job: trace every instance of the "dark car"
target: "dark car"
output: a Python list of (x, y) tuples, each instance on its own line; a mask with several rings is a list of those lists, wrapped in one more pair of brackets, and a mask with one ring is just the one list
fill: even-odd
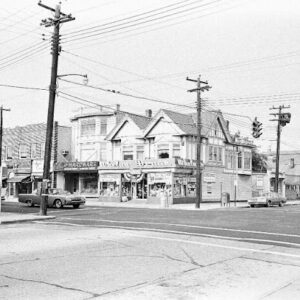
[[(48, 201), (48, 206), (50, 207), (61, 208), (64, 206), (72, 206), (75, 208), (79, 208), (80, 205), (84, 205), (85, 203), (85, 197), (80, 195), (72, 194), (69, 192), (62, 189), (56, 188), (51, 188), (50, 190), (49, 188)], [(40, 205), (41, 201), (41, 194), (37, 191), (39, 190), (35, 190), (30, 194), (19, 194), (19, 198), (18, 202), (25, 203), (29, 206)]]

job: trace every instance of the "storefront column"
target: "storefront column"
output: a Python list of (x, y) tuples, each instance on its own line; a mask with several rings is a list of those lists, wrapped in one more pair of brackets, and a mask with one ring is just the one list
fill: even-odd
[(82, 192), (82, 178), (80, 174), (79, 173), (78, 182), (78, 188), (80, 195)]

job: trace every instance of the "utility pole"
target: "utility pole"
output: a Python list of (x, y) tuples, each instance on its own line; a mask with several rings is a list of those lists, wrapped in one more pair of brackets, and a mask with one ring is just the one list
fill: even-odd
[(2, 196), (2, 146), (3, 128), (3, 111), (10, 111), (10, 109), (5, 109), (1, 104), (0, 111), (0, 199), (1, 197), (0, 204), (0, 213), (2, 208), (1, 206)]
[(290, 113), (284, 113), (283, 114), (282, 109), (286, 109), (291, 107), (289, 106), (279, 105), (281, 106), (275, 107), (274, 106), (269, 110), (278, 110), (278, 112), (276, 113), (271, 113), (270, 115), (278, 116), (278, 118), (276, 119), (272, 119), (269, 121), (277, 121), (277, 138), (276, 157), (275, 177), (274, 189), (274, 192), (278, 193), (279, 179), (279, 170), (280, 150), (280, 143), (281, 133), (282, 127), (286, 125), (288, 123), (290, 123), (291, 115)]
[[(195, 206), (196, 208), (200, 208), (200, 204), (202, 201), (202, 180), (201, 159), (201, 132), (202, 128), (201, 117), (202, 106), (201, 95), (201, 91), (209, 90), (212, 87), (208, 86), (208, 81), (201, 81), (201, 76), (199, 75), (197, 79), (191, 79), (187, 76), (186, 80), (194, 82), (198, 85), (195, 89), (188, 90), (188, 92), (197, 92), (197, 104), (196, 102), (197, 110), (197, 150), (196, 171), (196, 201)], [(205, 86), (201, 86), (201, 84), (205, 84)]]
[(60, 5), (56, 5), (55, 9), (45, 5), (40, 2), (39, 1), (38, 5), (51, 11), (55, 13), (54, 18), (50, 18), (42, 20), (41, 25), (44, 25), (46, 27), (54, 26), (54, 31), (52, 37), (52, 57), (51, 78), (49, 90), (49, 98), (47, 120), (46, 139), (45, 144), (44, 165), (43, 174), (42, 197), (40, 208), (40, 215), (47, 215), (48, 189), (48, 184), (50, 181), (50, 171), (51, 153), (53, 130), (54, 116), (55, 100), (57, 85), (56, 83), (57, 81), (58, 57), (61, 50), (60, 43), (60, 24), (74, 20), (76, 20), (71, 15), (67, 15), (61, 12)]

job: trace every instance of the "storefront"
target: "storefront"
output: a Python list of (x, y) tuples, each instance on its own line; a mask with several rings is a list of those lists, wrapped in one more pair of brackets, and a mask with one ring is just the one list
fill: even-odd
[(56, 163), (54, 171), (57, 173), (58, 181), (57, 186), (66, 190), (72, 193), (79, 193), (84, 195), (88, 197), (93, 197), (98, 196), (98, 174), (97, 170), (99, 162), (95, 161), (91, 161), (79, 162), (64, 162)]
[(195, 179), (194, 172), (196, 165), (194, 161), (178, 159), (158, 159), (136, 160), (114, 161), (100, 162), (98, 170), (99, 172), (99, 197), (100, 201), (115, 201), (146, 200), (147, 203), (160, 203), (162, 196), (167, 197), (168, 204), (195, 202)]
[(31, 160), (25, 159), (21, 159), (17, 160), (13, 160), (7, 163), (8, 176), (7, 183), (7, 196), (10, 198), (17, 198), (20, 193), (31, 193), (32, 191), (31, 167)]

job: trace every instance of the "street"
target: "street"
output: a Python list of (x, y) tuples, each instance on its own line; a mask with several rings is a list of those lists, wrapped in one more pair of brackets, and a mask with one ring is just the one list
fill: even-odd
[[(163, 299), (295, 299), (299, 294), (300, 238), (298, 234), (300, 207), (294, 206), (263, 208), (236, 208), (196, 211), (103, 207), (94, 206), (76, 210), (72, 209), (55, 210), (50, 208), (47, 213), (57, 215), (54, 220), (6, 225), (0, 227), (1, 246), (0, 299)], [(30, 208), (23, 206), (24, 212), (38, 212), (38, 207)], [(18, 204), (2, 206), (7, 210), (19, 209)]]

